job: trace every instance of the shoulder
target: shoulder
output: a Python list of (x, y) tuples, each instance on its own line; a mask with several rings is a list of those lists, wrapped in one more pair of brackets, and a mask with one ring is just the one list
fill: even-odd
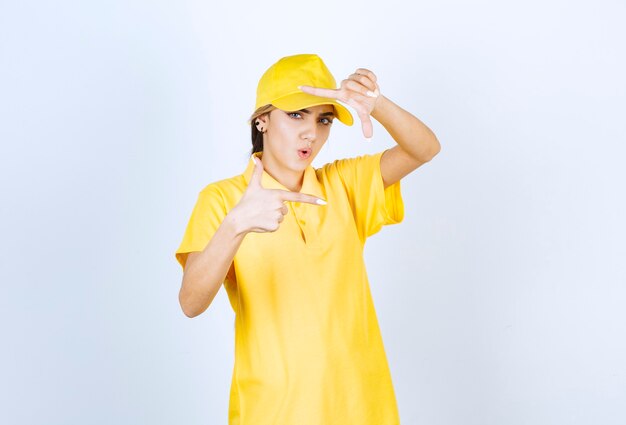
[(243, 175), (239, 175), (212, 182), (204, 186), (200, 191), (198, 195), (198, 202), (205, 204), (217, 204), (225, 211), (235, 206), (241, 198), (247, 187), (245, 179)]
[(231, 177), (212, 182), (204, 186), (200, 191), (200, 195), (214, 195), (218, 194), (226, 197), (233, 194), (239, 194), (243, 192), (246, 188), (246, 184), (245, 179), (243, 175), (239, 175)]

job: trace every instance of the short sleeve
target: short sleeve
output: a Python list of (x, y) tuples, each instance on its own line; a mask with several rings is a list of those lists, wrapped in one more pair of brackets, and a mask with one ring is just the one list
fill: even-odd
[(224, 219), (227, 213), (223, 197), (217, 188), (212, 185), (208, 185), (199, 194), (195, 205), (193, 209), (180, 245), (175, 254), (176, 259), (184, 269), (188, 253), (194, 251), (202, 251), (206, 246)]
[(404, 206), (402, 197), (400, 180), (384, 189), (380, 165), (380, 161), (384, 151), (371, 155), (369, 154), (352, 158), (342, 159), (334, 162), (345, 187), (353, 213), (359, 235), (363, 241), (368, 237), (376, 233), (385, 225), (400, 223), (404, 217)]

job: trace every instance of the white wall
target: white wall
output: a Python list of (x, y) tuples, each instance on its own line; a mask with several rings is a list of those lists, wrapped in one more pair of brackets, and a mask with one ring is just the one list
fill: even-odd
[[(402, 224), (386, 227), (368, 242), (366, 255), (372, 290), (395, 385), (403, 424), (463, 425), (626, 424), (626, 313), (624, 161), (626, 98), (625, 4), (617, 1), (437, 2), (263, 2), (246, 4), (195, 1), (141, 2), (4, 2), (0, 7), (0, 187), (1, 277), (0, 423), (13, 424), (226, 424), (233, 355), (233, 315), (223, 288), (206, 313), (192, 320), (183, 315), (177, 300), (182, 272), (174, 256), (199, 190), (209, 182), (239, 174), (246, 165), (250, 146), (247, 118), (253, 109), (258, 78), (279, 57), (299, 53), (318, 53), (340, 82), (360, 66), (375, 71), (383, 94), (424, 121), (443, 144), (440, 155), (402, 180), (406, 217)], [(381, 151), (395, 143), (377, 121), (372, 144), (363, 143), (358, 117), (353, 128), (337, 123), (315, 166), (337, 158)]]

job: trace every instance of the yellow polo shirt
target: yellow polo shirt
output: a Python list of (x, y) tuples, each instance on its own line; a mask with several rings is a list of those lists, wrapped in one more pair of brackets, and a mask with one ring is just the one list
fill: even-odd
[[(239, 247), (224, 283), (235, 317), (235, 358), (230, 392), (229, 425), (396, 425), (400, 423), (395, 393), (371, 294), (363, 256), (365, 240), (386, 225), (402, 222), (404, 210), (399, 181), (384, 190), (380, 167), (382, 152), (338, 160), (316, 169), (310, 166), (305, 170), (301, 192), (327, 199), (328, 205), (321, 206), (289, 201), (289, 212), (276, 232), (247, 234)], [(200, 192), (176, 256), (183, 268), (187, 252), (203, 250), (229, 210), (237, 204), (246, 188), (255, 166), (251, 157), (243, 174), (209, 184)], [(262, 186), (266, 188), (288, 189), (263, 171)]]

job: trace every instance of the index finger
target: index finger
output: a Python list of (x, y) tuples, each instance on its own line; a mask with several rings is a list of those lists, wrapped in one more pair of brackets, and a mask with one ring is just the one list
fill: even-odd
[(306, 85), (302, 85), (297, 87), (302, 91), (316, 96), (339, 99), (339, 95), (340, 89), (330, 89), (326, 88), (314, 87)]
[(306, 194), (298, 192), (294, 192), (278, 189), (272, 189), (279, 194), (280, 199), (284, 201), (303, 202), (318, 205), (325, 205), (328, 203), (322, 199), (309, 194)]

